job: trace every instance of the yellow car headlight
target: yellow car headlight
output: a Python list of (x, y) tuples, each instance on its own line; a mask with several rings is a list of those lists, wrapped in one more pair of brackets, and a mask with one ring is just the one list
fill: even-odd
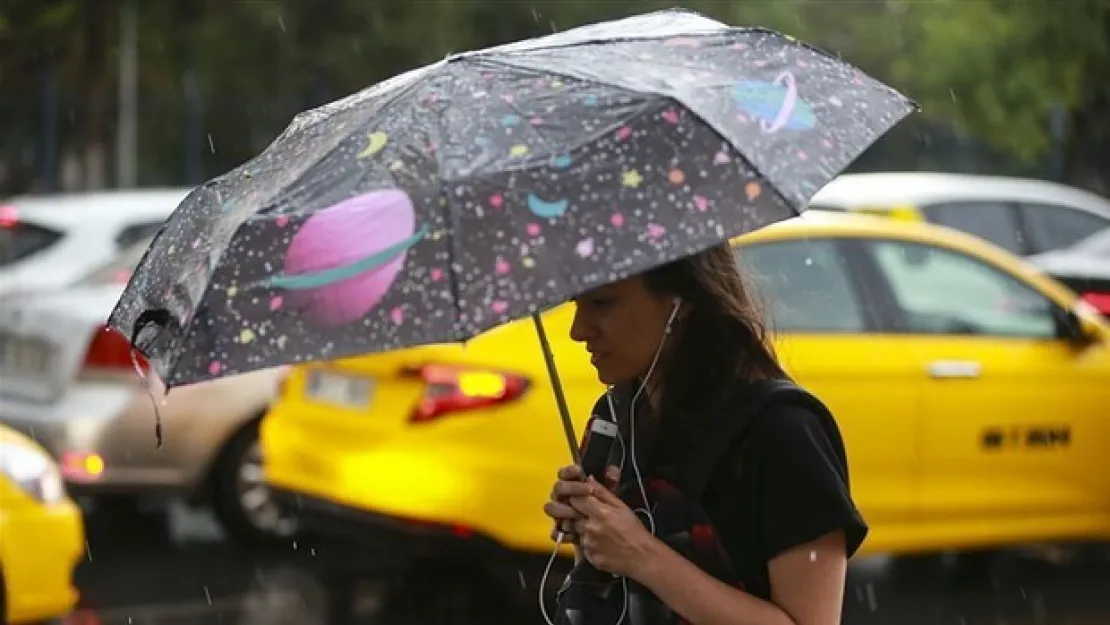
[(43, 452), (26, 445), (8, 442), (0, 442), (0, 474), (11, 480), (18, 488), (37, 501), (46, 504), (53, 504), (62, 501), (66, 496), (64, 483), (52, 459)]

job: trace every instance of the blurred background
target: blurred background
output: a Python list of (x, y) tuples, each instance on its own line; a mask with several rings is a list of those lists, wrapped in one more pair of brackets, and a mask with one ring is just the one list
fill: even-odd
[[(839, 271), (841, 260), (820, 261), (824, 241), (805, 230), (750, 251), (750, 265), (763, 279), (789, 368), (819, 392), (843, 422), (860, 503), (875, 532), (852, 569), (845, 623), (1060, 625), (1110, 623), (1110, 475), (1103, 462), (1110, 440), (1110, 80), (1110, 0), (312, 0), (1, 0), (0, 5), (0, 622), (157, 623), (540, 622), (535, 588), (549, 544), (540, 506), (562, 456), (550, 394), (525, 395), (508, 374), (493, 395), (467, 395), (467, 368), (498, 360), (528, 326), (475, 345), (462, 370), (385, 373), (380, 360), (310, 364), (177, 389), (163, 402), (156, 381), (139, 381), (125, 338), (103, 331), (107, 315), (147, 245), (189, 189), (254, 157), (296, 114), (444, 56), (649, 10), (682, 6), (735, 25), (772, 27), (832, 51), (917, 100), (923, 109), (877, 143), (812, 202), (815, 210), (892, 222), (889, 237), (914, 227), (925, 252), (875, 253), (877, 273), (903, 321), (895, 332)], [(480, 519), (433, 506), (426, 484), (494, 479), (475, 468), (490, 450), (486, 432), (471, 433), (444, 454), (461, 464), (431, 469), (397, 451), (393, 466), (343, 483), (331, 469), (388, 441), (405, 441), (415, 427), (435, 428), (464, 411), (491, 422), (538, 411), (551, 423), (550, 444), (521, 444), (522, 456), (505, 452), (527, 494)], [(597, 392), (580, 348), (563, 341), (561, 362), (583, 398)], [(904, 397), (890, 394), (891, 376), (916, 367)], [(160, 402), (167, 444), (154, 446), (154, 406)], [(989, 272), (943, 255), (942, 247), (988, 263)], [(403, 400), (374, 404), (374, 390), (391, 386)], [(520, 376), (542, 376), (542, 362), (520, 361)], [(953, 376), (967, 383), (938, 391), (928, 385)]]
[(762, 25), (782, 30), (839, 54), (919, 101), (925, 112), (890, 135), (858, 162), (857, 169), (931, 169), (1031, 175), (1105, 191), (1110, 130), (1105, 118), (1108, 96), (1104, 78), (1108, 55), (1104, 3), (1094, 0), (1000, 2), (949, 0), (894, 1), (850, 0), (711, 0), (688, 2), (554, 0), (546, 1), (417, 0), (217, 1), (205, 0), (99, 1), (7, 0), (0, 15), (0, 73), (5, 89), (0, 167), (0, 192), (75, 191), (104, 187), (197, 184), (244, 161), (265, 147), (298, 111), (336, 99), (392, 75), (456, 52), (543, 34), (592, 21), (672, 6), (689, 7), (733, 24)]

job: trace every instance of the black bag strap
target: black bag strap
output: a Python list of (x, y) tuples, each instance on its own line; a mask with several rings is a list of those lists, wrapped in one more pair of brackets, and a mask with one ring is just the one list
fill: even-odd
[(740, 445), (742, 454), (750, 432), (770, 405), (788, 403), (804, 406), (822, 414), (828, 414), (828, 410), (818, 398), (792, 381), (785, 379), (765, 379), (741, 386), (731, 393), (709, 417), (698, 432), (692, 438), (689, 453), (678, 474), (684, 493), (696, 500), (701, 500), (719, 465)]

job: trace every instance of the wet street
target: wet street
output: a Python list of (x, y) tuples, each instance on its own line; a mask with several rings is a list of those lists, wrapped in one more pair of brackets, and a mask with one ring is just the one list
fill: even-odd
[[(207, 515), (174, 509), (166, 532), (120, 532), (91, 524), (89, 534), (89, 557), (77, 574), (83, 595), (80, 610), (68, 620), (73, 625), (294, 625), (336, 625), (361, 623), (421, 625), (474, 622), (543, 624), (531, 598), (535, 592), (479, 580), (475, 574), (436, 568), (411, 573), (404, 579), (335, 571), (318, 548), (300, 545), (264, 550), (246, 550), (227, 543)], [(846, 606), (846, 625), (1097, 625), (1110, 623), (1110, 562), (1089, 553), (1065, 565), (1014, 553), (960, 564), (929, 562), (891, 564), (880, 560), (862, 561), (853, 566)], [(513, 592), (519, 593), (519, 603), (505, 600)], [(341, 559), (356, 559), (350, 554), (340, 554)]]

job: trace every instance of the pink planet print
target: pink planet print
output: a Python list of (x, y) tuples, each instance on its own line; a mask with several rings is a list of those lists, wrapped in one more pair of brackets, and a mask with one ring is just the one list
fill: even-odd
[(331, 326), (345, 325), (360, 320), (383, 300), (403, 267), (407, 250), (423, 238), (426, 228), (415, 234), (415, 210), (411, 200), (403, 191), (392, 189), (371, 192), (351, 198), (317, 212), (306, 220), (292, 239), (284, 259), (283, 274), (271, 280), (271, 286), (284, 289), (284, 304), (316, 324)]

